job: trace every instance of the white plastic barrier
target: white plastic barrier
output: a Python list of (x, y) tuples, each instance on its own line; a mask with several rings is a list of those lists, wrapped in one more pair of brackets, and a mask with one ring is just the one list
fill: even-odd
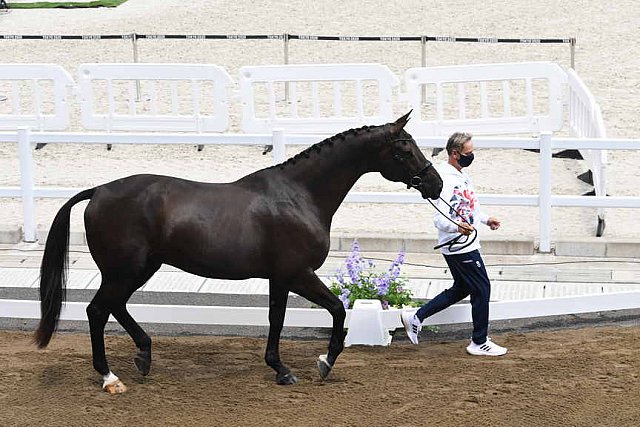
[(47, 64), (0, 64), (0, 94), (3, 100), (0, 104), (0, 129), (9, 130), (14, 130), (23, 125), (35, 130), (66, 130), (69, 124), (68, 98), (74, 82), (70, 75), (59, 65)]
[(86, 129), (112, 131), (168, 131), (223, 132), (229, 128), (229, 94), (233, 81), (227, 72), (219, 66), (200, 64), (143, 64), (135, 63), (125, 64), (81, 64), (78, 73), (82, 124)]
[(566, 83), (566, 74), (558, 65), (548, 62), (534, 62), (415, 68), (406, 71), (405, 78), (408, 102), (415, 112), (407, 127), (410, 132), (418, 136), (446, 135), (463, 130), (478, 134), (513, 134), (551, 132), (559, 130), (563, 127), (563, 87)]
[(399, 84), (398, 78), (385, 66), (378, 64), (320, 64), (316, 65), (294, 65), (241, 67), (240, 72), (240, 94), (243, 108), (242, 131), (259, 133), (270, 132), (277, 127), (288, 133), (319, 133), (334, 134), (351, 127), (382, 124), (393, 120), (393, 91)]
[[(606, 138), (606, 132), (600, 109), (590, 91), (574, 70), (570, 69), (567, 71), (568, 81), (568, 94), (569, 116), (568, 125), (572, 135), (581, 138)], [(595, 196), (606, 196), (606, 174), (607, 150), (586, 150), (579, 151), (584, 159), (589, 163), (594, 187)], [(602, 235), (604, 224), (604, 209), (598, 209), (598, 236)]]

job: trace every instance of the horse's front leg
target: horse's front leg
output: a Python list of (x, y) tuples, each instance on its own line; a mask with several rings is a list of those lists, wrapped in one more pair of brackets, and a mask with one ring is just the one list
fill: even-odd
[(292, 281), (291, 291), (328, 310), (333, 319), (332, 332), (327, 355), (322, 355), (318, 358), (317, 365), (321, 376), (324, 380), (331, 371), (339, 354), (343, 351), (345, 338), (344, 325), (346, 314), (343, 304), (339, 300), (317, 276), (313, 271), (310, 271)]
[(280, 361), (279, 346), (280, 337), (283, 326), (288, 296), (288, 289), (283, 282), (270, 279), (269, 284), (269, 321), (270, 325), (267, 346), (265, 356), (265, 363), (276, 371), (276, 380), (277, 384), (284, 385), (294, 384), (298, 382), (296, 376), (291, 373), (290, 369)]

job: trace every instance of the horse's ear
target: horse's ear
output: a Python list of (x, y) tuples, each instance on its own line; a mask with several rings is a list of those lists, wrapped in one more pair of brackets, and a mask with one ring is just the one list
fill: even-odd
[(392, 131), (395, 133), (404, 128), (406, 124), (409, 120), (412, 110), (411, 109), (408, 113), (401, 117), (396, 120), (392, 125)]

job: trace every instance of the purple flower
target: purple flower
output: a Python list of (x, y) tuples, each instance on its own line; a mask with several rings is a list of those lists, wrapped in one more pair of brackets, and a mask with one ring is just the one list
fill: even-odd
[(376, 277), (372, 280), (375, 287), (379, 296), (388, 294), (390, 283), (389, 277), (386, 273), (380, 277)]
[(352, 252), (350, 256), (346, 259), (346, 268), (352, 283), (358, 283), (360, 279), (361, 272), (363, 271), (363, 265), (365, 262), (362, 258), (360, 252), (360, 248), (357, 240), (354, 240), (352, 247)]
[(351, 292), (348, 288), (343, 288), (341, 295), (337, 298), (342, 302), (345, 309), (349, 309), (350, 301), (349, 296)]
[(404, 262), (404, 259), (405, 255), (404, 251), (400, 251), (395, 261), (390, 266), (388, 271), (391, 277), (391, 280), (394, 280), (399, 277), (400, 273), (400, 269)]
[(331, 289), (338, 297), (345, 309), (349, 308), (352, 301), (351, 294), (355, 293), (353, 298), (376, 298), (380, 300), (384, 309), (390, 308), (389, 299), (406, 298), (405, 291), (402, 287), (403, 281), (399, 280), (401, 267), (404, 262), (405, 254), (402, 250), (386, 272), (378, 273), (373, 271), (375, 265), (371, 260), (367, 260), (362, 257), (358, 241), (354, 239), (351, 252), (345, 260), (345, 266), (337, 270), (331, 284)]

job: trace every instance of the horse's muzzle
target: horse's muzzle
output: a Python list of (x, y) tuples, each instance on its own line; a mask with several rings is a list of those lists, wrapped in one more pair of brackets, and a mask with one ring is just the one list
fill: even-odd
[(441, 192), (443, 187), (443, 181), (435, 169), (429, 161), (427, 165), (416, 174), (410, 178), (407, 188), (414, 188), (419, 191), (424, 199), (430, 198), (434, 200), (439, 198)]

